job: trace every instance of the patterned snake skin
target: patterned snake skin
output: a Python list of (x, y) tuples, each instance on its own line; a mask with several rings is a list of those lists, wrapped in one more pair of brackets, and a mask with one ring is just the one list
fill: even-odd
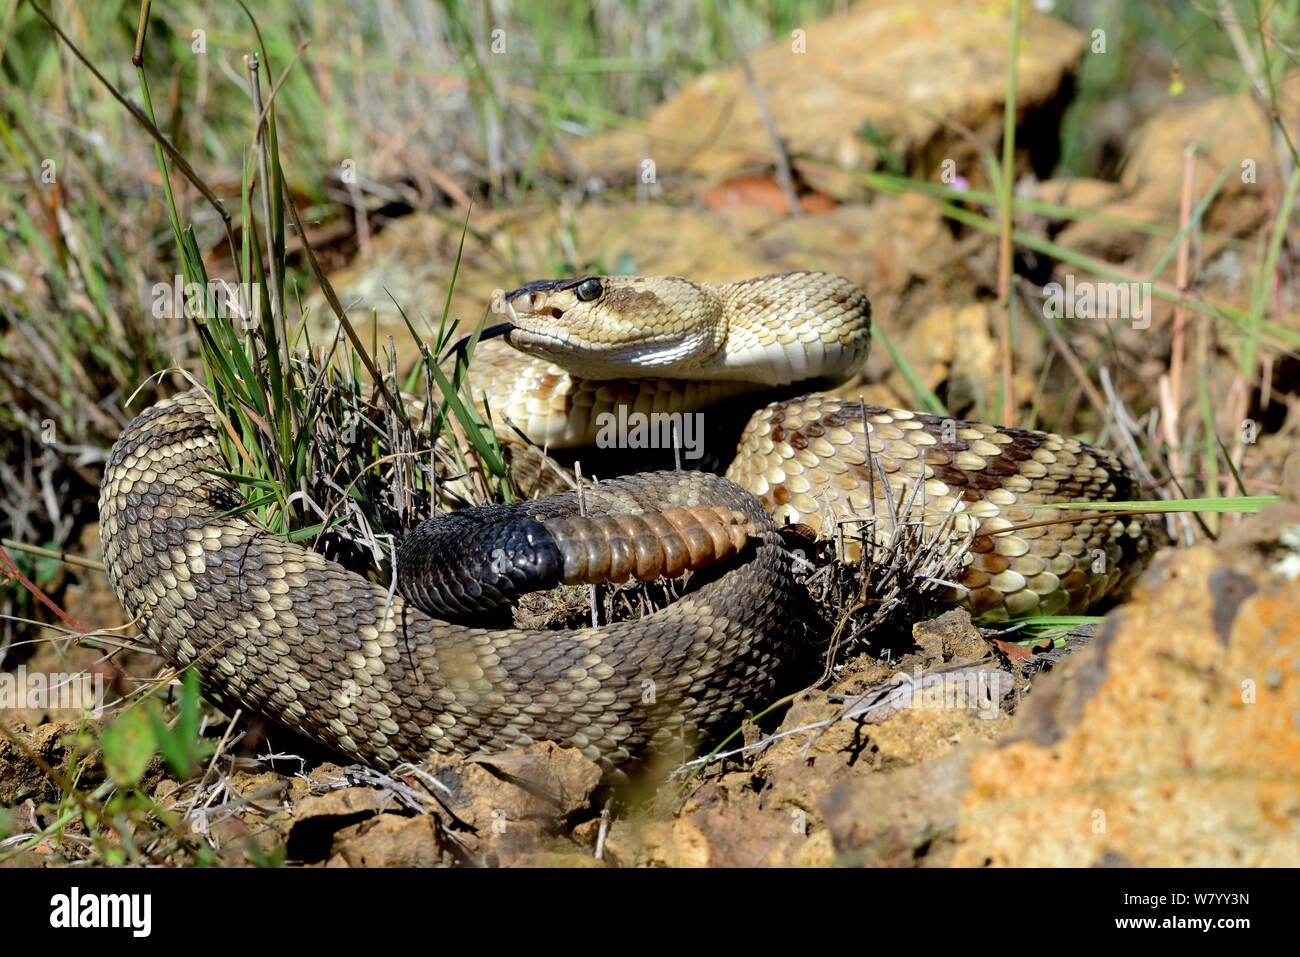
[[(473, 628), (438, 619), (351, 571), (225, 512), (241, 501), (237, 487), (204, 469), (225, 469), (207, 399), (193, 391), (151, 407), (128, 426), (112, 450), (101, 489), (101, 532), (105, 563), (118, 599), (165, 658), (178, 668), (195, 667), (208, 693), (291, 727), (363, 763), (385, 768), (438, 751), (496, 751), (547, 739), (575, 747), (609, 768), (673, 741), (691, 744), (717, 725), (737, 723), (746, 703), (770, 695), (778, 666), (787, 652), (793, 569), (771, 518), (753, 498), (719, 475), (653, 473), (605, 482), (584, 492), (590, 527), (571, 527), (580, 510), (574, 493), (493, 510), (498, 518), (525, 518), (551, 530), (570, 580), (619, 580), (634, 572), (677, 571), (734, 556), (716, 576), (665, 609), (640, 619), (574, 631)], [(738, 556), (728, 527), (743, 527), (744, 550)], [(613, 524), (627, 531), (622, 560)]]
[[(792, 569), (771, 514), (830, 532), (837, 517), (868, 514), (874, 497), (883, 516), (885, 486), (897, 502), (923, 476), (924, 522), (978, 532), (950, 601), (994, 616), (1078, 611), (1128, 584), (1152, 546), (1145, 519), (1097, 518), (1049, 525), (1062, 511), (1031, 505), (1133, 497), (1133, 481), (1114, 455), (1071, 439), (869, 406), (817, 394), (769, 405), (751, 418), (726, 478), (699, 472), (656, 472), (606, 481), (585, 491), (585, 518), (573, 493), (461, 516), (445, 532), (411, 535), (398, 562), (408, 599), (226, 512), (241, 501), (237, 487), (206, 470), (225, 468), (207, 398), (190, 392), (151, 407), (127, 427), (114, 447), (102, 483), (100, 508), (104, 559), (119, 600), (162, 654), (177, 667), (195, 666), (208, 693), (287, 725), (359, 761), (383, 768), (436, 751), (498, 750), (553, 739), (612, 767), (670, 742), (695, 742), (770, 694), (791, 639)], [(508, 339), (481, 342), (471, 364), (472, 384), (531, 439), (555, 447), (593, 444), (603, 412), (673, 413), (808, 378), (840, 379), (860, 367), (871, 342), (867, 297), (848, 280), (819, 273), (790, 273), (717, 288), (675, 278), (590, 277), (532, 283), (510, 294)], [(438, 587), (421, 588), (459, 560), (480, 571), (502, 541), (522, 542), (525, 588), (706, 569), (679, 602), (639, 620), (570, 632), (468, 627), (440, 616), (489, 606), (515, 592), (509, 568), (483, 586), (458, 571)], [(868, 469), (864, 430), (880, 470)], [(657, 378), (618, 380), (640, 370)]]
[[(1087, 510), (1051, 508), (1052, 503), (1131, 500), (1139, 497), (1133, 477), (1114, 454), (1067, 437), (901, 411), (815, 393), (768, 405), (752, 414), (725, 475), (760, 498), (781, 522), (802, 522), (827, 537), (846, 516), (877, 517), (873, 525), (850, 523), (848, 533), (887, 541), (892, 529), (885, 487), (898, 513), (925, 469), (914, 510), (898, 520), (921, 521), (932, 530), (951, 520), (955, 541), (976, 535), (947, 603), (993, 619), (1031, 615), (1075, 614), (1128, 588), (1155, 547), (1154, 522), (1147, 516), (1095, 518)], [(505, 339), (481, 342), (469, 372), (476, 388), (486, 393), (491, 406), (538, 444), (561, 449), (600, 444), (599, 420), (641, 413), (649, 420), (707, 407), (737, 395), (812, 378), (839, 380), (859, 369), (870, 346), (870, 309), (866, 295), (847, 279), (818, 272), (793, 272), (715, 287), (676, 277), (587, 277), (533, 282), (506, 296), (511, 328)], [(880, 472), (866, 461), (864, 428)], [(849, 540), (846, 558), (856, 561), (860, 546)], [(610, 379), (635, 373), (655, 378)]]

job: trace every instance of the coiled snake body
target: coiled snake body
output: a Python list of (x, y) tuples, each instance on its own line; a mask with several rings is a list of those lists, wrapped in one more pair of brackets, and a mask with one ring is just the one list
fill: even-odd
[[(241, 500), (237, 487), (208, 470), (225, 470), (207, 397), (187, 393), (151, 407), (128, 426), (112, 450), (100, 493), (104, 561), (119, 600), (170, 663), (196, 667), (208, 692), (302, 732), (359, 761), (384, 768), (437, 751), (499, 750), (554, 739), (612, 767), (670, 740), (696, 740), (769, 695), (791, 639), (792, 569), (770, 512), (826, 529), (835, 514), (864, 514), (871, 500), (923, 479), (928, 523), (952, 513), (977, 535), (953, 601), (987, 613), (1078, 611), (1131, 580), (1151, 544), (1142, 521), (1100, 517), (1062, 525), (1044, 524), (1055, 512), (1033, 504), (1129, 497), (1133, 483), (1115, 456), (1071, 439), (867, 406), (818, 394), (768, 406), (752, 418), (726, 478), (699, 472), (659, 472), (604, 481), (585, 490), (584, 516), (573, 492), (517, 505), (459, 512), (408, 537), (398, 572), (415, 603), (227, 512)], [(764, 386), (851, 373), (866, 355), (870, 337), (867, 298), (849, 281), (816, 273), (794, 273), (715, 288), (678, 279), (601, 278), (532, 283), (510, 295), (509, 344), (485, 340), (470, 366), (474, 384), (530, 436), (554, 446), (590, 443), (598, 415), (620, 405), (667, 413)], [(487, 606), (527, 587), (678, 573), (705, 568), (676, 604), (638, 620), (569, 632), (468, 627), (437, 616)], [(657, 373), (641, 387), (613, 378), (637, 370)], [(870, 470), (864, 428), (880, 472)], [(509, 553), (506, 568), (487, 559)]]

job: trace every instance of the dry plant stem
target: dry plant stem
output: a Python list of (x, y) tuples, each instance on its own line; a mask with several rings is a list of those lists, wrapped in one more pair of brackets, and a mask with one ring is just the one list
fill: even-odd
[[(1241, 430), (1245, 420), (1250, 396), (1250, 385), (1239, 370), (1230, 387), (1225, 405), (1227, 409), (1227, 420), (1221, 423), (1222, 435), (1232, 437), (1231, 442), (1225, 442), (1226, 454), (1239, 473), (1244, 459), (1245, 447)], [(1218, 482), (1218, 470), (1214, 468), (1216, 463), (1209, 461), (1206, 482)], [(1228, 479), (1229, 483), (1235, 484), (1232, 479)]]
[[(1186, 303), (1180, 298), (1174, 305), (1171, 355), (1169, 372), (1161, 377), (1158, 385), (1164, 438), (1168, 449), (1169, 466), (1172, 474), (1181, 475), (1186, 472), (1187, 456), (1180, 446), (1180, 403), (1185, 361), (1185, 341)], [(1195, 148), (1189, 143), (1184, 152), (1180, 206), (1180, 229), (1186, 226), (1190, 218), (1194, 188)], [(1180, 245), (1177, 254), (1175, 283), (1180, 296), (1185, 295), (1188, 287), (1191, 236), (1189, 231)]]
[(202, 778), (195, 789), (196, 793), (201, 792), (211, 778), (217, 763), (238, 722), (242, 716), (243, 708), (236, 708), (234, 713), (223, 734), (204, 773)]
[(1168, 468), (1171, 475), (1179, 478), (1183, 473), (1183, 457), (1179, 447), (1179, 441), (1175, 425), (1177, 420), (1176, 401), (1173, 394), (1170, 377), (1167, 373), (1162, 373), (1157, 380), (1157, 401), (1160, 411), (1160, 427), (1167, 452)]
[[(1214, 332), (1209, 323), (1200, 321), (1196, 326), (1196, 343), (1197, 365), (1200, 377), (1208, 377), (1210, 368), (1211, 338)], [(1204, 448), (1205, 465), (1202, 471), (1207, 474), (1214, 474), (1219, 471), (1218, 450), (1213, 436), (1208, 436), (1209, 442)], [(1211, 534), (1217, 536), (1222, 525), (1222, 513), (1210, 512), (1202, 517), (1202, 521)], [(1203, 493), (1208, 497), (1215, 497), (1219, 494), (1217, 483), (1207, 482)], [(1212, 422), (1205, 427), (1212, 430), (1214, 426)]]
[(1083, 364), (1049, 319), (1038, 309), (1030, 309), (1047, 333), (1054, 349), (1068, 367), (1091, 404), (1103, 421), (1111, 418), (1111, 410), (1101, 393), (1089, 378)]
[(106, 569), (102, 562), (71, 554), (65, 551), (48, 549), (15, 541), (4, 537), (0, 542), (0, 546), (29, 554), (38, 557), (55, 559), (65, 564), (89, 569), (102, 572)]
[[(1176, 401), (1181, 397), (1184, 361), (1186, 310), (1186, 302), (1181, 301), (1174, 303), (1173, 318), (1173, 339), (1170, 368), (1171, 390)], [(1184, 228), (1190, 219), (1194, 188), (1195, 158), (1195, 147), (1189, 143), (1184, 152), (1182, 172), (1182, 187), (1180, 201), (1180, 229)], [(1191, 237), (1190, 232), (1179, 245), (1176, 262), (1176, 287), (1184, 294), (1188, 287)], [(1177, 433), (1178, 422), (1176, 418), (1172, 425), (1173, 432)], [(1178, 408), (1175, 404), (1174, 415), (1178, 416)]]
[(732, 24), (727, 0), (717, 0), (717, 7), (734, 51), (741, 66), (770, 140), (776, 179), (786, 199), (791, 217), (799, 218), (803, 215), (795, 189), (790, 161), (783, 142), (755, 73), (743, 49)]
[(151, 0), (141, 0), (140, 14), (138, 20), (136, 37), (132, 57), (132, 65), (138, 68), (143, 65), (143, 48), (149, 14), (151, 6)]
[(0, 569), (0, 575), (8, 579), (14, 579), (31, 593), (35, 597), (52, 611), (72, 629), (84, 636), (88, 633), (86, 629), (71, 618), (60, 608), (40, 589), (17, 569), (3, 548), (0, 548), (0, 559), (4, 567)]
[(610, 817), (609, 806), (604, 806), (601, 811), (599, 828), (594, 853), (594, 858), (598, 860), (602, 860), (604, 855), (604, 850), (609, 824)]
[[(574, 472), (580, 516), (586, 517), (586, 511), (583, 480), (580, 460), (575, 460), (573, 468)], [(591, 613), (591, 623), (593, 628), (599, 626), (598, 621), (597, 599), (596, 588), (594, 584), (588, 584), (588, 595)]]
[(1015, 409), (1012, 357), (1012, 342), (1015, 305), (1011, 287), (1013, 264), (1012, 234), (1013, 230), (1012, 207), (1015, 173), (1015, 133), (1016, 129), (1018, 53), (1020, 22), (1020, 0), (1012, 0), (1010, 12), (1011, 24), (1008, 54), (1007, 89), (1004, 107), (1004, 118), (1000, 207), (999, 266), (998, 290), (999, 302), (1002, 306), (1000, 320), (1002, 397), (999, 423), (1007, 428), (1014, 423)]
[[(1167, 500), (1174, 497), (1166, 486), (1170, 484), (1178, 485), (1177, 477), (1170, 472), (1167, 457), (1161, 458), (1157, 450), (1152, 457), (1152, 462), (1161, 467), (1165, 478), (1157, 479), (1148, 461), (1143, 458), (1135, 435), (1142, 433), (1141, 425), (1116, 391), (1106, 366), (1101, 366), (1100, 371), (1101, 383), (1116, 426), (1116, 431), (1128, 452), (1129, 462), (1144, 486)], [(1177, 531), (1181, 526), (1186, 543), (1191, 544), (1194, 540), (1194, 532), (1190, 518), (1186, 512), (1170, 512), (1165, 517), (1167, 530), (1172, 540), (1178, 540)], [(1154, 431), (1157, 426), (1154, 422), (1146, 437), (1148, 445), (1155, 449)]]

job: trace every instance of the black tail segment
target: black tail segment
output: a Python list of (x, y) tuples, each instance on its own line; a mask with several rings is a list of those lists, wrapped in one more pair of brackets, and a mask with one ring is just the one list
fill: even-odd
[(406, 537), (398, 553), (397, 570), (402, 593), (417, 606), (436, 617), (464, 618), (502, 606), (521, 594), (553, 588), (561, 582), (564, 565), (562, 553), (545, 525), (526, 517), (518, 505), (468, 508), (440, 515), (424, 522)]

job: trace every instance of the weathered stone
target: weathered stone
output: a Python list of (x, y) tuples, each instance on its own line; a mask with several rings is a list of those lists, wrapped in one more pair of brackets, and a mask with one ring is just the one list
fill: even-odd
[(958, 833), (960, 843), (956, 865), (1089, 866), (1120, 858), (1133, 866), (1294, 866), (1300, 863), (1300, 598), (1300, 506), (1290, 503), (1270, 507), (1220, 542), (1168, 553), (1144, 578), (1132, 603), (1108, 617), (1095, 645), (1037, 684), (1012, 737), (975, 760)]
[[(1010, 29), (1005, 11), (961, 0), (876, 0), (815, 23), (749, 53), (748, 57), (780, 135), (804, 179), (816, 190), (847, 202), (866, 198), (870, 190), (854, 173), (894, 161), (937, 180), (943, 160), (953, 159), (955, 172), (974, 182), (984, 181), (983, 160), (950, 121), (960, 123), (986, 142), (998, 142), (1002, 128)], [(647, 114), (644, 129), (619, 130), (568, 145), (587, 168), (617, 184), (643, 178), (646, 160), (653, 162), (657, 183), (671, 192), (681, 182), (715, 184), (763, 170), (771, 165), (771, 137), (740, 66), (705, 73)], [(1022, 23), (1017, 69), (1017, 107), (1023, 117), (1051, 105), (1084, 49), (1086, 37), (1068, 23), (1030, 9)]]

